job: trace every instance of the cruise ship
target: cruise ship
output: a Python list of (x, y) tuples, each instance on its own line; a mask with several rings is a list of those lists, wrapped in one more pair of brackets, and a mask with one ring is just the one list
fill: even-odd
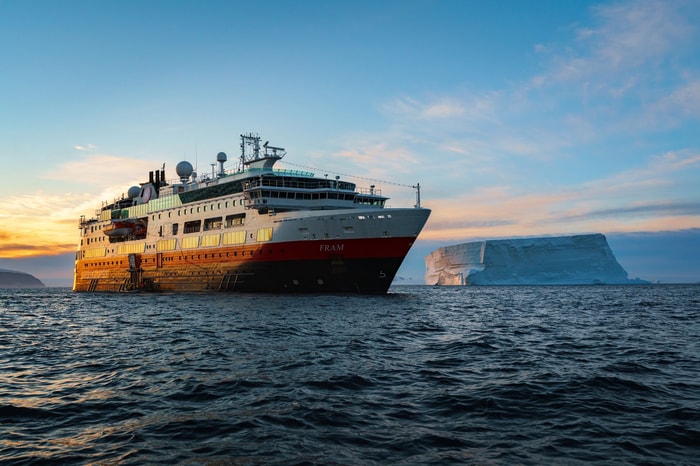
[(148, 181), (129, 188), (128, 193), (110, 202), (104, 202), (92, 218), (80, 217), (80, 238), (75, 262), (73, 290), (83, 292), (121, 292), (144, 291), (184, 292), (354, 293), (378, 294), (386, 293), (402, 262), (427, 221), (431, 211), (420, 206), (420, 185), (416, 184), (416, 204), (412, 207), (387, 207), (387, 199), (374, 185), (364, 189), (337, 176), (317, 176), (310, 172), (275, 168), (275, 164), (286, 155), (285, 149), (271, 146), (255, 133), (241, 135), (241, 157), (235, 169), (225, 170), (227, 154), (219, 152), (210, 175), (198, 176), (191, 163), (184, 161), (176, 165), (176, 181), (166, 181), (165, 166), (149, 173)]

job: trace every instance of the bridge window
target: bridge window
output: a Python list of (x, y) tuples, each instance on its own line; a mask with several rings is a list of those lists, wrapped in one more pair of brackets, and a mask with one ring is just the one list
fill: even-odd
[(204, 231), (212, 230), (216, 229), (220, 229), (222, 224), (222, 217), (216, 217), (214, 218), (209, 218), (204, 220)]
[(201, 220), (197, 220), (195, 221), (191, 221), (185, 222), (184, 227), (184, 231), (183, 231), (185, 234), (190, 233), (195, 233), (200, 231), (201, 227)]
[(245, 220), (245, 214), (232, 214), (234, 215), (230, 215), (226, 216), (225, 227), (225, 228), (229, 228), (243, 225)]

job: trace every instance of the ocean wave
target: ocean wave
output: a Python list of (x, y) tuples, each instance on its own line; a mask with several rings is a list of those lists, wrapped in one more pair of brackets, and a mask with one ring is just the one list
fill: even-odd
[(0, 294), (0, 393), (0, 459), (15, 464), (333, 464), (354, 465), (421, 464), (691, 464), (700, 454), (700, 310), (697, 287), (650, 286), (646, 287), (398, 287), (386, 296), (162, 295), (78, 294), (45, 290)]

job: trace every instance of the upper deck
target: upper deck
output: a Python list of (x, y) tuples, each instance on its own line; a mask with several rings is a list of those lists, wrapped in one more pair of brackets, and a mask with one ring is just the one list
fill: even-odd
[(176, 169), (179, 180), (168, 182), (165, 178), (165, 170), (150, 172), (149, 181), (129, 190), (128, 197), (123, 196), (110, 203), (106, 202), (96, 212), (95, 218), (88, 220), (81, 218), (81, 227), (92, 221), (103, 221), (146, 217), (155, 212), (229, 195), (242, 194), (245, 209), (285, 211), (347, 209), (371, 206), (383, 208), (388, 199), (374, 186), (358, 189), (355, 183), (342, 180), (337, 176), (333, 178), (317, 177), (311, 172), (295, 170), (275, 169), (274, 165), (287, 154), (283, 148), (270, 146), (266, 143), (261, 146), (259, 135), (241, 135), (241, 151), (240, 162), (235, 169), (224, 170), (224, 162), (228, 159), (222, 151), (217, 156), (219, 170), (215, 171), (213, 163), (211, 173), (199, 177), (189, 162), (180, 162)]

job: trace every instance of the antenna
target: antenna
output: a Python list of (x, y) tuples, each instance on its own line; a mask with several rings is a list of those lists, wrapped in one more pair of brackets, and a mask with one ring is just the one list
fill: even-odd
[(225, 171), (224, 164), (227, 160), (227, 154), (223, 152), (219, 152), (217, 155), (217, 161), (220, 165), (219, 176), (221, 177), (225, 176)]

